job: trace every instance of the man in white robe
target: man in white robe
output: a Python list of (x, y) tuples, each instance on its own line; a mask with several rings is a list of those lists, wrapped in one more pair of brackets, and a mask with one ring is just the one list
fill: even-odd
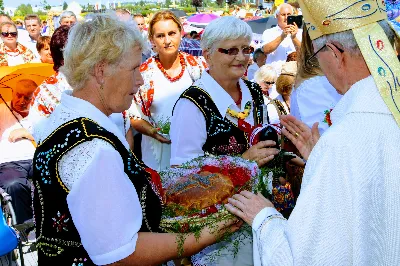
[[(303, 179), (300, 195), (289, 219), (284, 219), (268, 200), (259, 195), (246, 192), (234, 196), (226, 206), (228, 210), (242, 218), (253, 227), (255, 265), (400, 265), (400, 197), (398, 193), (400, 182), (400, 112), (398, 108), (400, 101), (400, 86), (399, 82), (400, 64), (395, 57), (392, 46), (394, 36), (381, 14), (376, 12), (368, 16), (366, 23), (355, 21), (353, 27), (343, 26), (340, 21), (331, 32), (323, 28), (318, 36), (308, 30), (321, 67), (330, 82), (343, 97), (334, 108), (331, 114), (332, 125), (324, 134), (313, 148), (314, 139), (307, 142), (311, 135), (309, 128), (292, 117), (283, 118), (286, 130), (283, 130), (308, 160)], [(340, 0), (337, 4), (337, 10), (318, 9), (325, 0), (300, 0), (300, 4), (306, 21), (312, 26), (314, 21), (322, 21), (322, 18), (333, 18), (329, 23), (334, 23), (334, 16), (341, 15), (342, 10), (346, 10), (346, 17), (356, 16), (359, 11), (350, 9), (356, 4), (350, 0)], [(380, 2), (370, 3), (371, 12), (382, 7)], [(360, 32), (368, 37), (369, 42), (364, 44), (359, 37)], [(378, 53), (386, 64), (383, 68), (379, 66), (379, 58), (374, 58)], [(387, 77), (387, 83), (379, 79)], [(312, 150), (308, 159), (308, 152)]]

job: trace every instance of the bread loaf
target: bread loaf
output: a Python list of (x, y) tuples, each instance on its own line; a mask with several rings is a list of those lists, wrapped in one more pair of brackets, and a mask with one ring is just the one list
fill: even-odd
[(218, 203), (227, 203), (227, 199), (234, 194), (234, 185), (229, 177), (218, 173), (212, 173), (204, 171), (199, 173), (183, 177), (174, 184), (170, 186), (166, 189), (166, 198), (167, 204), (177, 204), (182, 207), (183, 211), (200, 210), (204, 209)]

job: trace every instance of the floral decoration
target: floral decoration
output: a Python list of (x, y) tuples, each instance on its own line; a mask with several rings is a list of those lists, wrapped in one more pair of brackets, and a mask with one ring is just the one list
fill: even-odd
[(332, 108), (328, 110), (326, 110), (324, 111), (325, 117), (323, 121), (323, 122), (328, 124), (328, 126), (331, 126), (332, 124), (330, 115), (332, 110), (333, 110)]
[(249, 100), (245, 105), (245, 107), (243, 112), (238, 112), (229, 108), (228, 107), (227, 113), (232, 117), (240, 119), (244, 119), (243, 120), (249, 116), (251, 109), (251, 103)]
[[(165, 171), (160, 172), (163, 187), (168, 189), (169, 186), (173, 184), (182, 177), (200, 173), (205, 171), (213, 173), (221, 173), (229, 177), (234, 185), (236, 194), (244, 189), (251, 190), (256, 187), (260, 173), (257, 164), (239, 157), (223, 155), (225, 156), (205, 156), (199, 157), (187, 163), (175, 168), (171, 168)], [(236, 217), (225, 209), (223, 202), (220, 202), (201, 210), (185, 210), (179, 205), (169, 204), (164, 208), (160, 228), (167, 232), (184, 233), (177, 236), (178, 250), (179, 255), (183, 253), (183, 244), (188, 233), (194, 233), (195, 237), (200, 237), (201, 230), (206, 226), (210, 228), (212, 233), (215, 228), (215, 234), (217, 234), (217, 224)], [(228, 233), (220, 237), (220, 241), (226, 240), (230, 243), (229, 247), (234, 254), (242, 242), (234, 243), (228, 237), (233, 233)], [(186, 214), (176, 215), (182, 212)], [(247, 229), (243, 229), (243, 235)]]
[[(143, 114), (151, 120), (151, 114), (150, 109), (153, 102), (154, 90), (154, 82), (153, 77), (155, 69), (159, 68), (156, 62), (156, 56), (150, 58), (145, 62), (141, 65), (140, 69), (144, 82), (144, 86), (143, 84), (135, 95), (134, 101), (140, 108)], [(185, 67), (192, 79), (194, 81), (200, 78), (203, 70), (207, 67), (203, 57), (196, 57), (180, 51), (179, 55), (183, 58)], [(137, 118), (133, 114), (129, 114), (131, 118)], [(193, 66), (193, 60), (198, 62)], [(188, 63), (192, 60), (192, 64)], [(155, 121), (148, 121), (151, 122)], [(187, 58), (190, 57), (190, 59)]]

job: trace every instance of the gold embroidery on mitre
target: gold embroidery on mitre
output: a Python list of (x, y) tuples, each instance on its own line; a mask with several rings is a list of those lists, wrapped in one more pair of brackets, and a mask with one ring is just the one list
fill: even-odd
[(336, 0), (333, 5), (331, 1), (315, 0), (299, 0), (299, 2), (307, 29), (309, 33), (311, 40), (313, 40), (324, 35), (348, 30), (360, 27), (380, 20), (387, 19), (385, 2), (380, 0), (350, 0)]

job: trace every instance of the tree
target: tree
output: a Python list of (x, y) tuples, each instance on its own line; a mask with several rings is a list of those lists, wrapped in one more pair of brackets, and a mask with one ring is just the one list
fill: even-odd
[(196, 7), (197, 8), (198, 7), (202, 7), (203, 2), (201, 1), (203, 0), (192, 0), (192, 5)]
[(0, 11), (3, 12), (4, 10), (4, 1), (2, 0), (0, 0)]
[(216, 0), (216, 1), (218, 5), (218, 6), (222, 7), (225, 3), (225, 1), (223, 0)]
[(50, 10), (51, 8), (51, 7), (46, 0), (42, 1), (44, 2), (41, 1), (40, 3), (42, 7), (46, 10)]
[(63, 6), (63, 10), (66, 10), (68, 8), (68, 4), (64, 1)]
[(29, 14), (33, 14), (33, 10), (31, 4), (25, 5), (26, 4), (22, 4), (18, 6), (15, 12), (15, 16), (25, 16)]
[(165, 6), (168, 7), (171, 5), (172, 5), (172, 1), (170, 0), (165, 0)]

